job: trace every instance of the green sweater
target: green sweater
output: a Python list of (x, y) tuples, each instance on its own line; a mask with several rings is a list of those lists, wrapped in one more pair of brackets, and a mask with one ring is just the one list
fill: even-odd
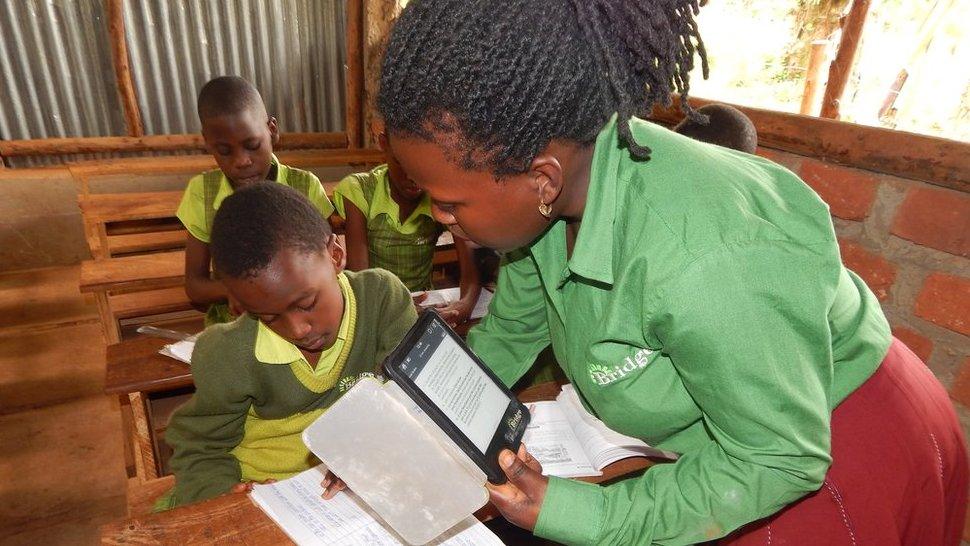
[(301, 431), (361, 377), (373, 375), (386, 355), (393, 350), (417, 318), (408, 290), (394, 275), (385, 270), (373, 269), (359, 272), (345, 272), (356, 301), (356, 321), (352, 344), (334, 388), (314, 393), (312, 382), (296, 376), (294, 366), (267, 364), (257, 360), (254, 353), (258, 321), (246, 315), (231, 323), (211, 326), (198, 338), (192, 357), (192, 370), (196, 391), (192, 398), (173, 415), (165, 438), (174, 451), (170, 464), (177, 480), (170, 505), (187, 504), (222, 494), (241, 481), (285, 478), (317, 463), (299, 439)]
[(689, 544), (718, 538), (745, 524), (774, 513), (820, 487), (831, 460), (831, 410), (872, 375), (884, 357), (891, 340), (889, 326), (874, 295), (859, 278), (842, 265), (829, 211), (817, 195), (792, 173), (762, 158), (695, 141), (647, 122), (633, 120), (633, 135), (653, 151), (650, 161), (635, 161), (619, 142), (615, 122), (608, 123), (596, 141), (585, 210), (571, 257), (566, 254), (566, 222), (557, 221), (523, 253), (508, 253), (488, 315), (468, 336), (470, 346), (509, 385), (526, 372), (540, 350), (551, 344), (564, 371), (588, 405), (610, 428), (682, 455), (676, 463), (654, 466), (641, 476), (604, 487), (551, 477), (535, 529), (537, 535), (568, 544)]

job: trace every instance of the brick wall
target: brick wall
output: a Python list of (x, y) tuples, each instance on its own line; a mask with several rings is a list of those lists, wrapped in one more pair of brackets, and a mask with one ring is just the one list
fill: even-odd
[[(824, 163), (811, 158), (763, 148), (758, 153), (798, 173), (830, 206), (845, 264), (862, 277), (878, 297), (896, 336), (920, 356), (948, 390), (964, 425), (965, 431), (970, 438), (970, 194), (907, 179)], [(970, 522), (969, 518), (964, 538), (970, 541)]]

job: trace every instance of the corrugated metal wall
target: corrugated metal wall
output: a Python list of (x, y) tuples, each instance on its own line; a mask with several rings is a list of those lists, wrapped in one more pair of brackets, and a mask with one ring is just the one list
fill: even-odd
[[(20, 139), (77, 136), (106, 136), (124, 134), (124, 120), (115, 84), (103, 2), (99, 0), (20, 1), (16, 0), (2, 0), (0, 6), (0, 139)], [(29, 158), (10, 158), (9, 162), (16, 166), (51, 163), (47, 160)]]
[[(233, 73), (247, 78), (259, 88), (270, 112), (277, 117), (283, 132), (342, 131), (344, 127), (345, 0), (126, 0), (124, 13), (132, 73), (146, 134), (174, 134), (200, 131), (195, 109), (196, 91), (211, 77)], [(125, 135), (126, 129), (116, 88), (103, 0), (0, 0), (0, 60), (0, 129), (0, 139)], [(61, 162), (61, 158), (6, 158), (12, 166), (28, 166)]]

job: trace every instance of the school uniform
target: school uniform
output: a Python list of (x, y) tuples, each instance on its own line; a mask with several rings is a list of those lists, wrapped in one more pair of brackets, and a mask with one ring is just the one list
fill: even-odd
[[(176, 215), (191, 235), (204, 243), (209, 243), (213, 220), (223, 200), (234, 192), (229, 180), (219, 168), (197, 175), (190, 180), (177, 210)], [(307, 197), (324, 218), (328, 218), (334, 213), (334, 208), (318, 178), (313, 173), (281, 164), (274, 154), (267, 178), (291, 187)], [(206, 325), (228, 322), (233, 319), (226, 303), (211, 304), (204, 319)]]
[(442, 226), (432, 218), (430, 198), (425, 194), (415, 209), (403, 223), (400, 219), (400, 207), (391, 195), (387, 164), (378, 166), (366, 173), (356, 173), (345, 178), (334, 188), (334, 205), (339, 215), (346, 219), (345, 201), (351, 202), (363, 213), (367, 226), (369, 266), (386, 269), (396, 274), (411, 291), (428, 290), (433, 288), (431, 281), (433, 260), (437, 239), (443, 231)]
[[(635, 161), (618, 142), (615, 116), (596, 139), (585, 212), (570, 258), (566, 253), (566, 222), (557, 221), (529, 247), (506, 255), (488, 316), (468, 334), (468, 343), (508, 386), (514, 383), (548, 344), (590, 410), (613, 429), (682, 455), (676, 463), (656, 465), (640, 476), (605, 487), (551, 477), (535, 529), (536, 535), (568, 544), (687, 544), (717, 539), (750, 522), (764, 544), (764, 529), (775, 521), (774, 537), (802, 543), (846, 544), (879, 543), (905, 526), (897, 520), (910, 515), (924, 537), (958, 537), (966, 504), (967, 466), (962, 432), (944, 390), (913, 354), (893, 338), (877, 299), (857, 275), (843, 267), (828, 207), (790, 171), (762, 158), (694, 141), (642, 120), (631, 121), (634, 137), (652, 149), (650, 161)], [(865, 435), (848, 449), (844, 440), (850, 430), (871, 435), (888, 428), (871, 426), (890, 405), (892, 418), (909, 405), (909, 417), (892, 436), (868, 447)], [(888, 457), (884, 449), (906, 452), (906, 457)], [(799, 528), (811, 528), (811, 535), (797, 536)]]
[(240, 481), (258, 481), (287, 478), (319, 463), (302, 442), (301, 432), (360, 378), (374, 375), (383, 359), (394, 349), (417, 318), (408, 290), (395, 277), (385, 270), (340, 273), (338, 280), (344, 299), (344, 311), (335, 344), (321, 353), (315, 367), (311, 367), (299, 349), (247, 314), (231, 323), (215, 325), (200, 335), (192, 355), (192, 370), (196, 391), (189, 401), (174, 413), (165, 437), (174, 452), (170, 465), (177, 481), (172, 495), (159, 509), (197, 501), (223, 494)]

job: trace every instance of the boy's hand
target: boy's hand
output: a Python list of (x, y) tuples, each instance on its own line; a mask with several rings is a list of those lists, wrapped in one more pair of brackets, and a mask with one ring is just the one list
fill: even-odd
[(460, 300), (446, 304), (441, 304), (434, 307), (439, 314), (450, 326), (455, 327), (467, 321), (471, 314), (472, 306)]
[(534, 529), (548, 484), (548, 478), (541, 474), (541, 464), (530, 455), (523, 444), (519, 449), (517, 456), (509, 450), (503, 450), (500, 454), (500, 463), (507, 476), (509, 481), (502, 485), (486, 484), (490, 494), (490, 500), (506, 519), (516, 525), (529, 531)]
[(266, 480), (257, 482), (249, 481), (241, 482), (235, 485), (230, 489), (230, 493), (251, 493), (254, 484), (259, 484), (263, 485), (275, 483), (277, 480), (271, 478)]
[(346, 485), (343, 481), (328, 470), (321, 484), (324, 489), (322, 496), (323, 499), (328, 500), (334, 497), (339, 492), (346, 489)]

